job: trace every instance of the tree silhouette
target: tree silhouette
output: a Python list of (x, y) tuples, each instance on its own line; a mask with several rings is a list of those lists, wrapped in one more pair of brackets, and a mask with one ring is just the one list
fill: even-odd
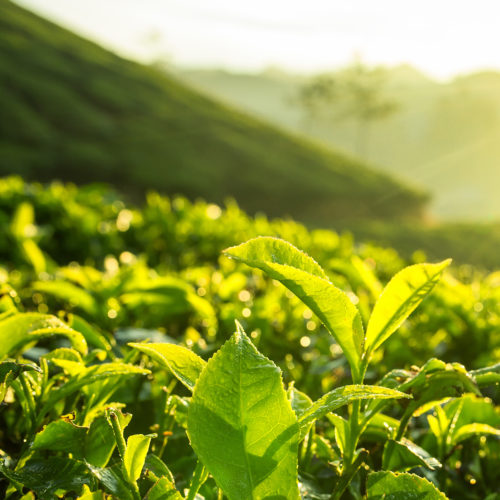
[(326, 120), (330, 121), (347, 120), (352, 120), (355, 127), (354, 138), (354, 149), (357, 154), (363, 157), (367, 157), (370, 126), (373, 121), (386, 118), (399, 109), (399, 103), (386, 95), (387, 70), (381, 67), (368, 67), (359, 60), (355, 60), (352, 64), (336, 72), (317, 75), (300, 88), (297, 98), (297, 102), (305, 111), (305, 126), (309, 129), (314, 120)]

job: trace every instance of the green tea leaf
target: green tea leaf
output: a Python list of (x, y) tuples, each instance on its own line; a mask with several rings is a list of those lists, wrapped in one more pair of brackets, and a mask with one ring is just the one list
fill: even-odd
[(446, 496), (441, 492), (428, 480), (416, 475), (407, 473), (396, 473), (383, 471), (371, 473), (368, 477), (367, 482), (367, 500), (448, 500)]
[(131, 492), (130, 485), (126, 482), (121, 473), (121, 467), (115, 466), (108, 468), (101, 468), (88, 464), (86, 465), (92, 474), (104, 487), (108, 491), (117, 498), (121, 500), (135, 500)]
[(327, 414), (329, 422), (335, 427), (335, 436), (336, 442), (343, 455), (348, 445), (350, 437), (350, 423), (345, 419), (333, 413)]
[(151, 436), (147, 436), (140, 434), (128, 436), (127, 443), (124, 459), (123, 459), (126, 472), (130, 482), (135, 482), (140, 477), (144, 464), (151, 440)]
[(327, 280), (327, 276), (324, 271), (315, 260), (286, 241), (277, 238), (269, 237), (257, 237), (237, 246), (231, 247), (224, 250), (223, 253), (252, 267), (256, 267), (271, 275), (274, 269), (273, 264), (286, 265), (293, 268), (298, 269), (317, 277)]
[(302, 440), (307, 433), (308, 427), (310, 423), (322, 417), (336, 409), (353, 401), (367, 399), (389, 399), (410, 398), (411, 396), (395, 390), (377, 386), (361, 385), (350, 385), (338, 388), (331, 391), (323, 396), (318, 400), (306, 411), (299, 417), (300, 436)]
[(88, 428), (75, 425), (73, 423), (63, 420), (59, 420), (48, 424), (42, 431), (37, 434), (31, 448), (34, 450), (38, 449), (42, 450), (63, 451), (71, 454), (76, 458), (82, 458), (84, 455), (85, 440)]
[(82, 288), (67, 281), (58, 280), (56, 281), (40, 281), (33, 283), (32, 287), (36, 290), (70, 303), (73, 307), (77, 307), (93, 316), (97, 314), (99, 310), (98, 304), (92, 295)]
[(451, 440), (452, 444), (456, 444), (468, 438), (473, 436), (490, 435), (500, 436), (500, 430), (491, 426), (487, 424), (474, 423), (461, 426), (457, 431), (453, 433)]
[(255, 500), (261, 498), (286, 498), (291, 500), (299, 498), (297, 479), (298, 428), (297, 421), (283, 387), (280, 370), (268, 359), (258, 352), (244, 332), (238, 331), (222, 347), (208, 363), (197, 382), (189, 408), (188, 421), (188, 436), (197, 455), (230, 500)]
[[(97, 467), (105, 467), (111, 457), (116, 444), (114, 434), (110, 424), (104, 416), (99, 416), (92, 421), (86, 436), (84, 446), (84, 455), (87, 462)], [(129, 414), (129, 421), (131, 417)]]
[(174, 344), (160, 343), (129, 343), (130, 346), (148, 355), (153, 359), (166, 368), (183, 384), (192, 391), (202, 371), (206, 365), (206, 362), (189, 349)]
[(59, 457), (49, 457), (51, 458), (29, 460), (23, 467), (14, 471), (7, 468), (4, 464), (0, 462), (0, 473), (12, 481), (23, 485), (31, 490), (35, 491), (41, 499), (55, 498), (55, 491), (74, 492), (78, 493), (82, 489), (83, 485), (91, 483), (91, 477), (88, 473), (87, 469), (83, 463), (72, 459)]
[(24, 346), (43, 338), (48, 338), (57, 335), (65, 336), (71, 343), (75, 349), (84, 354), (87, 354), (87, 344), (84, 337), (78, 332), (69, 327), (55, 316), (36, 313), (20, 313), (9, 317), (0, 322), (0, 359), (1, 359), (19, 350)]
[(51, 410), (58, 401), (65, 398), (84, 387), (98, 380), (114, 377), (124, 377), (138, 375), (145, 375), (150, 373), (150, 371), (142, 368), (123, 363), (109, 363), (88, 367), (83, 370), (60, 387), (52, 390), (48, 399), (40, 411), (39, 418), (41, 420), (47, 412)]
[(451, 263), (449, 259), (437, 264), (418, 264), (405, 268), (394, 276), (387, 285), (375, 305), (367, 327), (365, 350), (368, 354), (377, 348), (394, 333), (404, 321), (430, 292), (438, 281), (445, 268)]
[(77, 500), (105, 500), (104, 492), (100, 490), (92, 492), (87, 485), (84, 485), (83, 491), (81, 496), (79, 496)]
[(7, 389), (14, 380), (23, 372), (30, 371), (36, 371), (40, 373), (43, 371), (36, 365), (25, 363), (17, 363), (13, 361), (5, 361), (0, 363), (0, 403), (2, 403), (6, 393)]
[(364, 333), (360, 314), (347, 295), (333, 285), (319, 265), (311, 258), (287, 242), (275, 238), (265, 237), (258, 237), (238, 246), (229, 248), (224, 251), (225, 255), (254, 267), (259, 268), (272, 278), (278, 280), (307, 305), (319, 318), (340, 346), (349, 362), (355, 380), (359, 380)]
[(500, 363), (490, 366), (471, 371), (469, 373), (474, 379), (479, 387), (490, 385), (500, 382)]
[(144, 498), (144, 500), (182, 500), (183, 498), (180, 493), (176, 490), (175, 486), (166, 478), (162, 478), (158, 480), (148, 492)]
[(88, 344), (97, 347), (106, 351), (110, 351), (112, 347), (110, 343), (104, 335), (82, 318), (74, 314), (70, 314), (68, 320), (69, 326), (78, 331), (84, 336)]
[[(308, 395), (296, 389), (292, 383), (287, 391), (287, 396), (298, 420), (300, 420), (300, 417), (310, 408), (313, 403), (311, 399)], [(300, 441), (306, 436), (313, 424), (313, 420), (308, 424), (301, 428), (300, 437)]]
[(395, 472), (403, 472), (419, 466), (423, 466), (433, 470), (442, 467), (441, 463), (433, 457), (425, 450), (407, 439), (404, 438), (399, 441), (390, 440), (386, 442), (384, 449), (383, 462), (383, 468)]
[(165, 463), (156, 455), (152, 453), (148, 453), (145, 462), (145, 466), (148, 470), (148, 472), (154, 474), (158, 478), (165, 477), (173, 484), (175, 483), (174, 478), (172, 473)]

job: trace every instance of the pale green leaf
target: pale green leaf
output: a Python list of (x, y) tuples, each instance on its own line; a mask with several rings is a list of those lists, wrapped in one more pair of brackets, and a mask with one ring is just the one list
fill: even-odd
[[(314, 403), (308, 395), (296, 389), (292, 383), (287, 391), (287, 396), (298, 420), (311, 406)], [(301, 429), (301, 439), (303, 439), (310, 429), (314, 421), (312, 421), (307, 425)]]
[(416, 475), (407, 473), (396, 473), (385, 471), (372, 473), (368, 476), (367, 485), (367, 500), (448, 500), (444, 493), (440, 491), (428, 480)]
[(305, 437), (310, 423), (322, 417), (340, 407), (346, 405), (355, 400), (374, 399), (389, 399), (410, 398), (410, 396), (399, 391), (378, 386), (360, 385), (348, 385), (333, 390), (323, 396), (312, 405), (307, 411), (303, 412), (299, 419), (299, 425), (301, 433), (301, 439)]
[(342, 349), (350, 364), (354, 380), (358, 380), (360, 376), (360, 367), (364, 336), (362, 322), (359, 312), (346, 294), (333, 285), (319, 265), (311, 258), (287, 242), (275, 238), (265, 237), (259, 237), (235, 247), (228, 248), (224, 252), (227, 256), (262, 270), (272, 278), (278, 280), (298, 297), (315, 313), (335, 339)]
[(88, 487), (89, 486), (85, 485), (84, 486), (81, 497), (80, 495), (77, 500), (105, 500), (104, 492), (100, 490), (92, 492)]
[(173, 375), (189, 389), (193, 390), (197, 380), (206, 365), (205, 361), (190, 350), (179, 345), (164, 343), (129, 343), (130, 346), (146, 354), (163, 366), (167, 368)]
[(37, 231), (35, 224), (34, 208), (29, 202), (22, 202), (17, 207), (12, 218), (10, 227), (12, 235), (17, 239), (21, 241), (27, 238), (32, 238), (36, 235)]
[(280, 370), (272, 362), (257, 351), (245, 333), (238, 331), (222, 347), (208, 363), (197, 382), (189, 408), (188, 419), (188, 434), (193, 448), (200, 459), (230, 500), (255, 500), (265, 498), (285, 498), (291, 500), (298, 500), (299, 496), (297, 479), (298, 427), (296, 418), (283, 387)]
[(84, 337), (78, 332), (69, 327), (55, 316), (37, 313), (20, 313), (9, 317), (0, 322), (0, 359), (19, 350), (26, 345), (43, 338), (48, 338), (57, 335), (67, 337), (75, 349), (84, 354), (87, 354), (87, 344)]
[(367, 327), (365, 350), (369, 354), (378, 347), (394, 333), (404, 321), (430, 292), (438, 281), (445, 268), (450, 264), (451, 260), (449, 259), (437, 264), (418, 264), (405, 268), (394, 276), (387, 285), (375, 305)]
[(175, 486), (165, 477), (158, 480), (148, 492), (144, 498), (144, 500), (182, 500), (183, 498), (180, 493), (176, 490)]
[(151, 436), (147, 436), (140, 434), (128, 436), (124, 459), (123, 460), (126, 473), (130, 482), (135, 482), (140, 477), (144, 464), (151, 440)]
[(37, 274), (39, 274), (46, 271), (47, 267), (47, 262), (44, 254), (38, 245), (31, 239), (27, 239), (21, 242), (21, 248), (27, 259), (31, 264)]
[(40, 281), (36, 282), (32, 285), (33, 289), (50, 295), (67, 302), (74, 307), (78, 307), (91, 315), (95, 315), (98, 313), (99, 309), (97, 302), (91, 294), (82, 288), (66, 281), (58, 280), (56, 281)]
[(472, 371), (468, 373), (473, 377), (479, 387), (483, 386), (492, 385), (500, 382), (500, 363)]
[(500, 436), (500, 430), (491, 426), (487, 424), (475, 423), (464, 425), (454, 432), (452, 438), (452, 444), (456, 444), (468, 438), (473, 436), (490, 435)]

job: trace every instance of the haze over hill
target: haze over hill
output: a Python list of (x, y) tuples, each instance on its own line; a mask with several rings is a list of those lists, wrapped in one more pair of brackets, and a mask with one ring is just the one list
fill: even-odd
[(27, 178), (43, 180), (58, 178), (80, 182), (107, 181), (136, 193), (152, 188), (168, 193), (180, 192), (193, 198), (199, 196), (220, 203), (226, 196), (233, 196), (249, 212), (262, 211), (272, 215), (290, 215), (307, 222), (327, 224), (334, 219), (368, 217), (402, 218), (420, 215), (426, 200), (425, 195), (367, 167), (361, 162), (280, 130), (207, 98), (157, 70), (124, 59), (7, 1), (1, 1), (0, 6), (0, 105), (2, 112), (0, 131), (0, 174), (20, 173)]
[[(497, 193), (500, 182), (500, 73), (486, 72), (459, 77), (448, 83), (437, 83), (409, 66), (399, 66), (389, 70), (385, 92), (400, 105), (398, 111), (386, 119), (371, 122), (369, 140), (365, 160), (388, 172), (421, 186), (432, 193), (431, 211), (441, 218), (474, 220), (478, 219), (489, 220), (500, 217), (500, 198)], [(299, 87), (306, 82), (306, 78), (273, 70), (258, 74), (239, 74), (217, 70), (184, 70), (177, 73), (188, 83), (222, 100), (293, 131), (303, 133), (328, 145), (351, 153), (355, 151), (355, 125), (352, 120), (317, 121), (305, 121), (303, 111), (296, 101)]]

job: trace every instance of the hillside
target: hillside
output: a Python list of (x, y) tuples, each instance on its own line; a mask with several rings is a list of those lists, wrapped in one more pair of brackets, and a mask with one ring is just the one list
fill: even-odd
[(7, 1), (0, 3), (0, 106), (2, 113), (0, 128), (0, 174), (18, 173), (29, 179), (46, 180), (57, 178), (78, 182), (109, 181), (133, 195), (152, 188), (168, 193), (182, 193), (192, 198), (202, 196), (208, 200), (218, 202), (229, 196), (235, 197), (243, 208), (251, 212), (262, 211), (272, 215), (289, 215), (306, 222), (325, 223), (333, 219), (357, 218), (365, 216), (397, 218), (419, 215), (427, 198), (423, 193), (403, 185), (386, 175), (365, 167), (363, 163), (282, 131), (207, 98), (159, 71), (126, 60)]
[[(371, 123), (365, 160), (392, 174), (422, 186), (432, 194), (431, 212), (441, 218), (470, 220), (500, 218), (500, 199), (496, 193), (499, 180), (500, 149), (498, 139), (500, 135), (500, 73), (486, 72), (459, 77), (448, 83), (440, 83), (432, 80), (409, 66), (390, 68), (387, 83), (387, 92), (399, 105), (399, 111), (385, 120)], [(305, 77), (268, 71), (260, 74), (234, 74), (217, 70), (183, 70), (178, 73), (179, 77), (194, 87), (294, 132), (301, 132), (331, 147), (335, 147), (351, 153), (356, 150), (355, 124), (347, 120), (327, 121), (305, 121), (303, 111), (293, 102)]]

